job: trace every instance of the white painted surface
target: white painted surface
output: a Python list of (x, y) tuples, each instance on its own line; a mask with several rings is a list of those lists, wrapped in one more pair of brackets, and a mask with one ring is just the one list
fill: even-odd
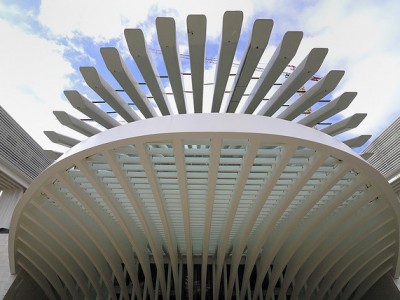
[[(39, 270), (48, 278), (71, 276), (84, 288), (89, 280), (95, 289), (88, 269), (78, 261), (84, 254), (97, 270), (107, 286), (109, 298), (116, 297), (109, 279), (115, 276), (124, 295), (128, 293), (120, 263), (131, 267), (129, 249), (133, 249), (142, 268), (150, 268), (143, 246), (148, 245), (156, 264), (160, 287), (164, 297), (167, 293), (168, 279), (164, 273), (163, 259), (170, 265), (175, 286), (181, 283), (181, 272), (177, 269), (184, 256), (188, 266), (205, 253), (214, 259), (202, 260), (203, 264), (215, 262), (216, 266), (213, 276), (216, 286), (223, 284), (229, 297), (233, 294), (234, 282), (225, 280), (224, 265), (231, 264), (230, 278), (235, 278), (242, 255), (246, 257), (243, 281), (247, 283), (258, 258), (268, 267), (274, 259), (274, 268), (269, 278), (273, 284), (268, 288), (267, 295), (271, 294), (286, 265), (287, 269), (281, 293), (285, 293), (294, 279), (298, 283), (300, 278), (295, 275), (300, 270), (309, 276), (315, 269), (325, 279), (328, 287), (338, 278), (356, 276), (357, 268), (321, 268), (328, 261), (339, 261), (338, 266), (346, 266), (356, 259), (365, 261), (363, 272), (368, 275), (382, 263), (384, 270), (396, 268), (398, 241), (398, 203), (394, 201), (394, 194), (385, 178), (343, 143), (324, 133), (289, 121), (269, 117), (238, 114), (188, 114), (159, 117), (126, 124), (100, 133), (78, 144), (40, 175), (27, 191), (15, 210), (11, 228), (11, 240), (16, 241), (10, 248), (12, 268), (24, 267), (19, 261), (25, 259), (35, 262), (26, 272)], [(47, 238), (53, 235), (63, 240), (66, 231), (80, 236), (80, 244), (70, 243), (67, 254), (56, 264), (39, 249), (54, 241)], [(362, 259), (359, 249), (365, 249), (377, 240), (373, 232), (362, 232), (356, 227), (366, 220), (374, 223), (380, 236), (390, 235), (370, 251), (383, 253), (373, 260)], [(260, 269), (261, 274), (256, 283), (256, 290), (260, 290), (262, 281), (269, 269)], [(58, 241), (51, 249), (55, 254), (67, 249)], [(324, 249), (326, 243), (343, 245), (343, 250)], [(214, 200), (211, 216), (206, 216), (208, 198)], [(62, 265), (67, 262), (67, 266), (82, 266), (81, 271), (70, 270)], [(355, 281), (345, 292), (350, 293), (360, 284)], [(220, 156), (216, 161), (217, 169), (209, 167), (216, 154)], [(321, 254), (321, 264), (314, 264), (315, 253)], [(347, 243), (339, 243), (345, 233), (350, 235)], [(193, 270), (188, 270), (188, 283), (193, 282)], [(242, 298), (248, 289), (247, 285), (240, 290)], [(208, 176), (217, 178), (216, 182), (207, 182)], [(211, 227), (202, 220), (211, 217)], [(91, 294), (82, 288), (78, 295)], [(86, 273), (82, 282), (76, 275)], [(58, 284), (57, 293), (64, 293), (62, 287)], [(147, 271), (146, 280), (151, 283), (151, 275)], [(154, 297), (154, 286), (147, 290)], [(208, 240), (208, 247), (204, 248), (203, 240)], [(59, 217), (50, 220), (56, 212)], [(80, 255), (72, 255), (76, 249)]]

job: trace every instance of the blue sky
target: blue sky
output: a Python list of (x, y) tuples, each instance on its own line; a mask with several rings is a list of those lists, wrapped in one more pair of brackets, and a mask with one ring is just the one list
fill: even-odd
[[(342, 69), (347, 72), (336, 91), (327, 98), (335, 97), (346, 91), (357, 91), (358, 95), (346, 113), (365, 112), (369, 114), (360, 127), (351, 132), (353, 136), (361, 134), (371, 134), (375, 137), (400, 115), (400, 85), (398, 73), (400, 69), (400, 30), (398, 24), (399, 1), (356, 1), (352, 0), (322, 1), (255, 0), (251, 1), (141, 1), (117, 0), (113, 1), (79, 0), (64, 1), (58, 0), (17, 1), (1, 0), (0, 5), (0, 36), (2, 43), (0, 50), (0, 82), (1, 86), (0, 103), (45, 149), (64, 151), (62, 147), (52, 144), (42, 132), (46, 130), (52, 130), (76, 137), (75, 133), (60, 125), (52, 113), (53, 110), (64, 110), (79, 117), (79, 113), (70, 107), (63, 94), (63, 90), (76, 89), (95, 101), (99, 99), (85, 84), (79, 72), (79, 66), (96, 66), (114, 87), (119, 88), (105, 69), (99, 49), (104, 46), (113, 46), (118, 48), (133, 71), (135, 66), (127, 50), (123, 34), (124, 28), (143, 28), (150, 49), (159, 49), (155, 26), (156, 16), (171, 16), (175, 18), (178, 31), (178, 41), (181, 53), (187, 53), (186, 18), (188, 14), (205, 14), (207, 18), (207, 58), (217, 57), (223, 14), (226, 10), (242, 10), (244, 14), (242, 34), (236, 57), (239, 61), (254, 20), (258, 18), (272, 18), (275, 24), (263, 62), (265, 63), (287, 30), (304, 30), (304, 38), (298, 53), (292, 63), (297, 65), (313, 47), (329, 47), (329, 53), (317, 75), (323, 76), (331, 69)], [(206, 82), (213, 81), (215, 64), (207, 64)], [(162, 62), (162, 56), (153, 51), (155, 61)], [(183, 68), (189, 67), (188, 61), (182, 60)], [(160, 64), (159, 69), (161, 74), (165, 73)], [(134, 71), (138, 81), (141, 75)]]

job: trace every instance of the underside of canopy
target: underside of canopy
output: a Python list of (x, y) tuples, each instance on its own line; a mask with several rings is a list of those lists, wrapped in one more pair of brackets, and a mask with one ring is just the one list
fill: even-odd
[[(125, 36), (129, 51), (138, 68), (133, 72), (115, 48), (102, 48), (101, 53), (107, 68), (121, 88), (107, 82), (94, 67), (81, 67), (81, 72), (86, 83), (102, 100), (91, 100), (79, 91), (65, 91), (68, 102), (88, 118), (79, 118), (62, 111), (54, 112), (60, 123), (89, 138), (82, 141), (53, 131), (45, 132), (52, 141), (71, 148), (39, 176), (29, 188), (15, 210), (10, 231), (10, 262), (13, 273), (22, 268), (34, 279), (50, 299), (66, 298), (109, 299), (198, 299), (337, 299), (360, 299), (370, 286), (387, 273), (396, 274), (399, 245), (399, 203), (384, 177), (350, 149), (363, 145), (371, 136), (363, 135), (340, 141), (334, 137), (358, 126), (366, 114), (357, 114), (343, 119), (337, 114), (348, 107), (357, 94), (348, 91), (331, 100), (332, 93), (343, 76), (344, 71), (332, 70), (322, 79), (316, 75), (327, 53), (325, 48), (313, 48), (303, 61), (288, 74), (287, 69), (299, 46), (303, 33), (294, 31), (287, 32), (264, 67), (258, 67), (272, 31), (273, 20), (256, 20), (241, 59), (233, 74), (243, 17), (242, 12), (228, 12), (224, 14), (222, 34), (212, 93), (206, 97), (205, 79), (206, 17), (201, 15), (188, 16), (187, 25), (190, 71), (182, 69), (174, 18), (157, 18), (156, 25), (160, 49), (167, 74), (162, 76), (140, 29), (126, 29)], [(185, 76), (191, 79), (191, 89), (185, 88)], [(138, 71), (145, 82), (135, 79)], [(309, 88), (310, 79), (316, 82)]]

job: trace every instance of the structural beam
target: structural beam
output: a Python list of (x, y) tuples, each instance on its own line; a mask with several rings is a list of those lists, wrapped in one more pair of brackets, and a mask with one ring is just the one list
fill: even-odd
[[(101, 271), (100, 262), (95, 261), (96, 255), (92, 255), (96, 250), (87, 247), (87, 241), (77, 240), (81, 236), (75, 237), (73, 233), (68, 231), (65, 221), (65, 216), (59, 209), (45, 202), (43, 203), (33, 203), (37, 209), (34, 213), (30, 213), (27, 218), (38, 226), (38, 222), (41, 228), (45, 227), (50, 236), (58, 236), (58, 240), (62, 240), (62, 245), (70, 250), (73, 255), (78, 258), (79, 264), (88, 278), (97, 294), (105, 292), (100, 286), (100, 282), (98, 274), (94, 268), (99, 268)], [(40, 222), (39, 223), (40, 218), (46, 218), (46, 222)]]
[(278, 117), (287, 120), (292, 120), (294, 119), (303, 113), (309, 108), (320, 100), (334, 90), (344, 75), (344, 71), (334, 70), (331, 71), (323, 78), (307, 91), (298, 99), (282, 112)]
[(321, 128), (321, 132), (323, 132), (332, 136), (335, 136), (342, 133), (355, 128), (364, 120), (367, 115), (366, 113), (358, 113), (349, 117), (337, 122), (322, 129)]
[(292, 257), (287, 260), (288, 262), (285, 273), (285, 277), (283, 281), (281, 281), (281, 289), (280, 293), (281, 297), (286, 294), (290, 285), (295, 277), (296, 274), (299, 270), (306, 262), (306, 261), (314, 251), (317, 248), (323, 243), (323, 237), (326, 235), (333, 235), (334, 230), (331, 228), (339, 228), (340, 224), (347, 223), (351, 222), (351, 218), (354, 217), (355, 212), (359, 211), (361, 208), (365, 208), (365, 206), (377, 196), (377, 192), (374, 188), (370, 188), (360, 197), (351, 204), (347, 206), (345, 210), (338, 209), (337, 216), (336, 220), (331, 223), (335, 222), (335, 226), (326, 226), (330, 229), (324, 229), (325, 226), (321, 226), (321, 230), (324, 234), (319, 233), (315, 234), (318, 238), (318, 241), (311, 245), (308, 241), (314, 239), (314, 237), (308, 239), (307, 242), (302, 244), (294, 254), (292, 254)]
[[(89, 199), (74, 186), (72, 182), (68, 183), (70, 190), (86, 203), (83, 204), (96, 216), (94, 218), (99, 225), (103, 230), (118, 254), (121, 261), (123, 261), (131, 277), (135, 290), (140, 290), (137, 275), (133, 267), (133, 253), (128, 249), (133, 248), (136, 254), (143, 267), (143, 271), (147, 277), (150, 276), (150, 265), (148, 257), (146, 255), (146, 249), (144, 245), (146, 243), (146, 239), (137, 226), (127, 215), (125, 211), (121, 207), (118, 200), (111, 196), (102, 182), (101, 183), (90, 168), (90, 162), (80, 161), (76, 165), (86, 178), (90, 184), (100, 196), (111, 211), (114, 217), (121, 226), (116, 228), (112, 224), (111, 217), (98, 207), (102, 205), (93, 205)], [(122, 275), (114, 273), (118, 280)], [(121, 236), (121, 230), (125, 235)], [(153, 286), (149, 286), (150, 292)], [(150, 297), (152, 298), (154, 294), (152, 292)], [(135, 238), (132, 236), (135, 231)], [(140, 298), (141, 294), (136, 295)]]
[(217, 64), (215, 75), (214, 89), (211, 112), (216, 113), (220, 111), (221, 104), (223, 99), (228, 81), (231, 68), (240, 35), (243, 18), (243, 12), (239, 11), (228, 11), (224, 13), (223, 22), (222, 35)]
[(184, 224), (184, 229), (186, 252), (186, 259), (188, 282), (189, 299), (193, 300), (194, 280), (193, 250), (192, 243), (191, 223), (190, 216), (190, 210), (189, 203), (190, 201), (188, 193), (188, 182), (187, 178), (185, 161), (184, 146), (181, 140), (175, 140), (173, 144), (177, 170), (178, 181), (180, 193), (180, 197)]
[[(270, 46), (272, 56), (264, 66), (263, 58), (272, 32), (273, 20), (257, 18), (248, 37), (240, 37), (244, 15), (239, 10), (224, 13), (218, 56), (206, 59), (206, 36), (207, 18), (203, 15), (188, 15), (186, 23), (189, 50), (179, 53), (181, 30), (172, 17), (156, 18), (156, 39), (149, 49), (142, 29), (126, 29), (124, 33), (128, 49), (134, 61), (127, 60), (116, 48), (107, 47), (100, 49), (105, 65), (111, 74), (104, 76), (93, 67), (81, 67), (81, 72), (88, 85), (100, 98), (93, 102), (77, 91), (64, 91), (70, 104), (86, 116), (80, 119), (64, 111), (53, 112), (60, 123), (88, 138), (83, 141), (51, 131), (44, 132), (54, 142), (72, 147), (35, 178), (16, 205), (10, 225), (9, 250), (10, 268), (13, 273), (28, 272), (50, 299), (170, 299), (261, 299), (309, 299), (358, 298), (385, 272), (400, 273), (399, 248), (400, 203), (386, 178), (364, 160), (370, 153), (359, 156), (351, 149), (365, 144), (371, 136), (363, 135), (337, 140), (336, 136), (359, 125), (366, 115), (358, 113), (344, 120), (339, 113), (348, 107), (357, 93), (346, 92), (331, 101), (331, 96), (344, 75), (342, 70), (327, 71), (324, 77), (316, 75), (327, 54), (327, 48), (313, 48), (297, 67), (292, 63), (304, 34), (298, 31), (286, 32), (277, 48)], [(8, 141), (7, 147), (0, 147), (0, 166), (2, 153), (13, 157), (13, 164), (18, 165), (20, 156), (30, 152), (23, 148), (12, 129), (7, 129), (0, 138)], [(4, 179), (2, 196), (6, 197), (12, 184), (8, 165), (0, 169), (0, 180)], [(205, 82), (206, 71), (214, 74), (214, 82)], [(31, 157), (27, 164), (29, 169), (37, 162)], [(203, 113), (206, 105), (211, 107), (211, 113)]]
[(309, 55), (305, 58), (284, 83), (278, 89), (261, 109), (258, 113), (260, 115), (271, 116), (295, 93), (303, 86), (320, 67), (328, 52), (328, 48), (315, 48), (310, 51)]
[(264, 52), (269, 40), (273, 25), (273, 20), (269, 19), (258, 19), (254, 22), (251, 35), (243, 57), (240, 64), (226, 104), (227, 108), (223, 109), (224, 112), (234, 113), (241, 100), (254, 73)]
[(121, 57), (117, 49), (112, 47), (105, 47), (100, 49), (101, 54), (106, 65), (108, 69), (121, 86), (126, 94), (127, 94), (143, 115), (145, 118), (149, 118), (154, 117), (158, 115), (154, 108), (148, 99), (139, 85), (131, 71), (129, 69), (125, 62)]
[(199, 113), (203, 112), (204, 67), (205, 55), (206, 33), (207, 18), (203, 15), (189, 15), (187, 18), (187, 26), (189, 49), (190, 62), (193, 94), (194, 110), (195, 113)]
[(80, 67), (80, 71), (89, 87), (95, 92), (107, 103), (124, 119), (129, 122), (140, 120), (140, 118), (132, 108), (128, 104), (107, 82), (98, 72), (95, 67)]
[(54, 300), (59, 299), (59, 296), (54, 294), (55, 290), (51, 286), (51, 285), (42, 272), (35, 267), (35, 265), (26, 258), (22, 256), (18, 258), (18, 264), (25, 272), (31, 276), (31, 277), (38, 285), (50, 300)]
[[(333, 236), (325, 238), (323, 243), (310, 255), (305, 263), (297, 273), (295, 279), (292, 280), (296, 283), (292, 291), (292, 299), (298, 297), (302, 289), (308, 292), (308, 290), (313, 289), (312, 280), (313, 277), (324, 278), (317, 270), (320, 266), (325, 264), (327, 259), (328, 261), (340, 259), (336, 253), (345, 253), (347, 249), (359, 244), (362, 240), (367, 238), (371, 234), (381, 235), (381, 231), (390, 230), (391, 225), (389, 223), (393, 220), (388, 217), (388, 221), (382, 222), (388, 214), (387, 207), (380, 205), (377, 208), (375, 204), (370, 207), (365, 209), (363, 214), (359, 214), (348, 222), (341, 225)], [(356, 230), (354, 235), (350, 229)], [(374, 240), (375, 238), (371, 236), (370, 239)], [(386, 226), (386, 228), (381, 229), (382, 226)]]
[(184, 89), (184, 85), (179, 57), (179, 51), (176, 39), (176, 32), (175, 19), (168, 17), (158, 17), (156, 20), (156, 26), (158, 37), (159, 42), (164, 59), (165, 64), (171, 86), (174, 96), (174, 100), (178, 109), (178, 113), (183, 114), (187, 112), (186, 103), (186, 99)]
[(65, 135), (52, 131), (44, 131), (44, 134), (54, 143), (62, 145), (70, 148), (74, 146), (80, 142), (80, 140), (75, 139)]
[(354, 92), (345, 92), (340, 96), (331, 101), (327, 104), (298, 121), (298, 123), (306, 126), (313, 127), (319, 123), (337, 114), (347, 108), (354, 99), (358, 93)]
[[(366, 247), (381, 237), (383, 232), (387, 232), (391, 230), (390, 222), (394, 220), (390, 217), (387, 219), (382, 219), (378, 217), (371, 219), (372, 224), (373, 223), (377, 225), (369, 232), (362, 231), (353, 236), (353, 241), (350, 240), (349, 243), (343, 243), (339, 245), (330, 253), (326, 257), (315, 269), (307, 280), (307, 286), (304, 293), (305, 297), (311, 297), (311, 295), (317, 293), (317, 286), (319, 285), (322, 289), (338, 275), (336, 271), (343, 264), (343, 260), (346, 263), (355, 257), (354, 253), (360, 253)], [(389, 215), (386, 211), (383, 215)]]
[[(216, 278), (214, 279), (216, 282), (216, 286), (219, 287), (220, 286), (222, 270), (223, 266), (224, 266), (228, 248), (228, 239), (229, 237), (240, 200), (247, 181), (248, 176), (253, 166), (254, 161), (257, 155), (257, 152), (259, 147), (259, 143), (250, 143), (248, 147), (245, 157), (243, 159), (243, 164), (239, 174), (237, 183), (236, 183), (227, 213), (224, 224), (219, 236), (218, 243), (217, 254), (216, 252), (217, 261)], [(219, 293), (218, 289), (214, 294), (215, 299), (218, 299)]]
[(264, 70), (249, 96), (245, 101), (240, 112), (248, 114), (252, 114), (256, 109), (275, 83), (296, 53), (302, 39), (304, 33), (297, 31), (286, 32), (280, 44), (274, 53)]
[(129, 50), (137, 65), (160, 111), (162, 115), (168, 115), (172, 114), (172, 109), (167, 98), (165, 91), (156, 67), (155, 63), (151, 57), (146, 44), (142, 30), (138, 29), (125, 29), (124, 33), (128, 46)]
[(94, 104), (85, 97), (78, 92), (73, 90), (68, 91), (64, 91), (64, 93), (71, 105), (76, 109), (80, 111), (87, 116), (91, 118), (98, 123), (108, 129), (122, 125), (118, 121), (111, 117), (99, 107)]
[(89, 137), (101, 132), (100, 130), (94, 127), (75, 117), (63, 111), (53, 111), (54, 114), (61, 124), (62, 124), (80, 133)]
[(373, 136), (371, 135), (362, 135), (343, 141), (343, 143), (352, 148), (357, 148), (362, 146)]
[[(248, 243), (248, 239), (260, 213), (273, 189), (293, 155), (295, 151), (295, 147), (286, 146), (272, 170), (271, 175), (265, 183), (259, 195), (253, 204), (251, 209), (247, 215), (239, 232), (235, 237), (233, 243), (232, 258), (231, 262), (229, 287), (228, 292), (228, 298), (232, 297), (234, 285), (234, 280), (238, 275), (238, 267), (244, 251)], [(242, 283), (243, 288), (246, 284)], [(306, 175), (305, 178), (309, 178)], [(318, 162), (316, 164), (318, 167)]]

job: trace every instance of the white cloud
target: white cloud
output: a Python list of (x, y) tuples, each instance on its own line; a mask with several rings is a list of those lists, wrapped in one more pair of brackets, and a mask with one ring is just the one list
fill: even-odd
[(315, 47), (325, 47), (330, 50), (321, 68), (317, 74), (323, 76), (331, 69), (344, 69), (346, 73), (334, 95), (338, 95), (345, 91), (357, 91), (358, 95), (344, 115), (347, 116), (354, 113), (363, 112), (368, 113), (367, 117), (357, 129), (350, 131), (354, 134), (371, 134), (375, 137), (395, 119), (400, 113), (400, 109), (398, 97), (400, 93), (400, 85), (396, 75), (400, 67), (400, 58), (398, 54), (400, 47), (400, 29), (398, 25), (398, 11), (400, 11), (400, 2), (391, 0), (358, 2), (350, 0), (326, 1), (300, 1), (295, 3), (285, 0), (272, 2), (263, 1), (258, 3), (258, 10), (272, 11), (275, 23), (273, 32), (282, 34), (288, 30), (304, 30), (304, 37), (298, 52), (292, 63), (296, 65)]
[(17, 28), (0, 19), (0, 39), (7, 42), (2, 44), (2, 53), (0, 60), (1, 104), (12, 117), (37, 141), (46, 148), (59, 150), (64, 149), (53, 145), (41, 131), (46, 130), (57, 130), (61, 132), (64, 130), (56, 120), (52, 112), (54, 110), (73, 110), (63, 99), (62, 91), (71, 85), (70, 81), (68, 76), (74, 72), (69, 62), (64, 59), (63, 55), (64, 47), (53, 42), (28, 33)]
[[(400, 111), (397, 105), (400, 88), (396, 74), (400, 67), (398, 52), (400, 48), (400, 31), (397, 25), (397, 13), (400, 9), (399, 1), (365, 1), (361, 4), (350, 0), (326, 1), (315, 2), (306, 0), (294, 2), (289, 0), (257, 1), (215, 1), (146, 1), (139, 3), (127, 0), (117, 0), (112, 2), (91, 0), (82, 1), (42, 0), (39, 11), (36, 21), (49, 30), (53, 40), (49, 40), (27, 33), (29, 26), (21, 23), (18, 29), (3, 21), (0, 25), (0, 33), (3, 40), (11, 40), (2, 51), (4, 53), (0, 60), (2, 72), (0, 76), (6, 91), (1, 94), (4, 100), (0, 103), (43, 145), (47, 139), (37, 132), (60, 127), (50, 111), (57, 109), (71, 110), (61, 94), (65, 88), (72, 88), (71, 75), (78, 72), (73, 70), (71, 65), (75, 58), (65, 59), (65, 50), (90, 58), (83, 45), (75, 42), (81, 38), (100, 44), (108, 43), (112, 38), (123, 55), (127, 53), (123, 33), (124, 28), (141, 27), (150, 46), (157, 45), (155, 22), (156, 16), (171, 16), (175, 18), (179, 36), (185, 37), (186, 31), (186, 17), (190, 14), (205, 14), (207, 18), (207, 42), (219, 43), (222, 26), (223, 13), (227, 10), (243, 10), (245, 19), (242, 31), (250, 32), (254, 17), (274, 18), (274, 27), (270, 43), (280, 40), (284, 32), (291, 30), (304, 30), (305, 37), (293, 63), (298, 64), (313, 47), (328, 47), (330, 51), (318, 75), (324, 75), (331, 69), (344, 69), (346, 74), (340, 85), (336, 94), (346, 91), (358, 91), (358, 96), (350, 108), (350, 112), (368, 112), (369, 116), (356, 132), (377, 134), (399, 115)], [(205, 86), (205, 107), (209, 112), (213, 86)], [(21, 12), (15, 6), (6, 8), (5, 13), (20, 19)], [(205, 82), (214, 81), (214, 67), (205, 71)], [(187, 41), (177, 40), (181, 45), (181, 52), (187, 51)], [(264, 57), (269, 57), (276, 45), (270, 45), (267, 49), (271, 50)], [(64, 46), (57, 45), (57, 41), (67, 38)], [(29, 107), (30, 112), (23, 112), (22, 107)], [(32, 12), (27, 12), (30, 18), (36, 18)], [(27, 123), (28, 115), (33, 121)], [(240, 40), (247, 43), (246, 37)]]
[(344, 68), (346, 74), (336, 94), (343, 91), (357, 91), (358, 95), (346, 113), (347, 115), (359, 112), (367, 112), (368, 116), (355, 132), (359, 134), (377, 134), (389, 125), (400, 113), (400, 108), (398, 104), (398, 96), (400, 92), (400, 85), (396, 75), (400, 67), (400, 58), (398, 54), (400, 47), (400, 30), (397, 24), (398, 20), (396, 12), (400, 11), (400, 3), (396, 1), (366, 1), (361, 4), (348, 0), (322, 1), (308, 10), (304, 17), (306, 22), (305, 29), (309, 36), (305, 42), (307, 46), (323, 46), (329, 48), (329, 53), (324, 65), (331, 69)]
[(42, 24), (46, 26), (55, 34), (65, 36), (70, 38), (76, 35), (81, 35), (93, 38), (99, 42), (105, 42), (112, 38), (116, 38), (121, 37), (125, 28), (140, 26), (144, 31), (148, 39), (154, 38), (155, 30), (154, 18), (158, 16), (171, 16), (176, 19), (178, 31), (186, 32), (186, 17), (190, 14), (205, 14), (207, 17), (208, 28), (207, 32), (208, 38), (215, 38), (219, 37), (221, 31), (222, 19), (223, 13), (227, 10), (245, 10), (245, 18), (251, 17), (254, 13), (253, 3), (249, 1), (244, 6), (242, 1), (237, 0), (209, 1), (197, 1), (193, 0), (187, 1), (143, 1), (139, 3), (134, 1), (126, 0), (105, 1), (89, 0), (82, 1), (78, 0), (72, 0), (68, 1), (60, 0), (42, 0), (38, 19)]

